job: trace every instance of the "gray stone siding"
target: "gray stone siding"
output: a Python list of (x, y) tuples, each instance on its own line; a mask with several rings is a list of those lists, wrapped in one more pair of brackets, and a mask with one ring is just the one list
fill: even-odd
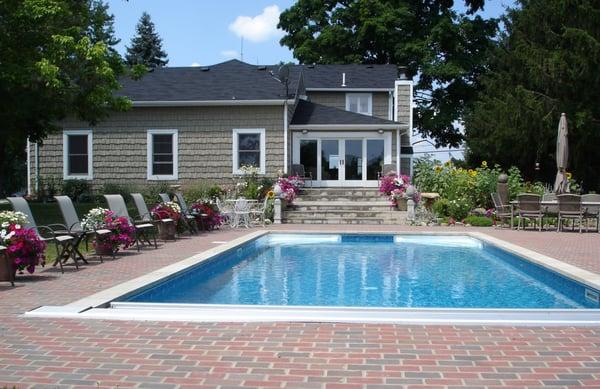
[[(232, 163), (232, 129), (266, 128), (266, 175), (274, 178), (283, 166), (283, 106), (257, 106), (241, 107), (222, 107), (134, 108), (126, 113), (114, 113), (106, 120), (93, 127), (93, 175), (92, 186), (96, 188), (106, 183), (142, 185), (154, 181), (147, 181), (147, 129), (178, 129), (178, 178), (177, 183), (190, 184), (205, 180), (222, 184), (231, 183), (233, 168)], [(42, 178), (52, 177), (59, 180), (63, 179), (63, 138), (61, 132), (49, 136), (40, 149), (39, 156), (40, 174)], [(74, 120), (66, 120), (63, 124), (64, 130), (89, 129), (89, 124)], [(34, 168), (31, 177), (36, 177)]]
[[(308, 91), (307, 94), (310, 101), (314, 103), (333, 107), (344, 110), (346, 109), (346, 92), (334, 92)], [(372, 110), (373, 116), (388, 120), (389, 118), (389, 94), (386, 92), (374, 92), (372, 100)]]

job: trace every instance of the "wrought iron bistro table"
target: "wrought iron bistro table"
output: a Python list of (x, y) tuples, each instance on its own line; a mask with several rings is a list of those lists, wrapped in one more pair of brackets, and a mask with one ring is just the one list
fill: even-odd
[[(511, 229), (514, 229), (513, 222), (515, 215), (515, 210), (518, 206), (519, 202), (516, 200), (512, 200), (514, 201), (510, 201), (511, 213), (511, 224), (510, 222)], [(585, 201), (581, 202), (581, 207), (596, 208), (600, 209), (600, 202), (590, 202)], [(541, 201), (541, 207), (558, 207), (558, 201), (553, 200), (547, 201)]]

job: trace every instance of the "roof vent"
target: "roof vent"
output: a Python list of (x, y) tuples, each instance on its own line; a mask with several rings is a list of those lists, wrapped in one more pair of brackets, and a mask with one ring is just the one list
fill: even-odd
[(260, 66), (259, 66), (256, 68), (260, 71), (264, 71), (268, 68), (266, 66), (262, 65)]
[(210, 68), (208, 67), (201, 67), (201, 71), (205, 72), (210, 70)]
[(405, 66), (399, 66), (398, 69), (399, 79), (402, 80), (408, 80), (408, 78), (406, 74), (406, 70), (407, 70)]
[(308, 68), (311, 69), (315, 68), (315, 64), (311, 64), (307, 65)]
[(371, 69), (373, 68), (373, 65), (367, 65), (366, 68)]
[(346, 87), (346, 73), (342, 73), (342, 85), (340, 86), (345, 87)]

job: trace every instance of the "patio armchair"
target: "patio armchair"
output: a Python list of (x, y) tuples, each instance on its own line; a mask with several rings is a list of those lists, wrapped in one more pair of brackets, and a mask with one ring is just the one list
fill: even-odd
[(153, 224), (158, 227), (159, 224), (165, 225), (174, 224), (175, 220), (168, 218), (158, 220), (154, 220), (141, 193), (133, 193), (130, 194), (134, 201), (138, 214), (138, 220), (144, 222)]
[(303, 179), (305, 183), (306, 182), (308, 181), (310, 182), (310, 186), (312, 189), (312, 182), (313, 178), (312, 176), (312, 172), (306, 172), (305, 168), (303, 164), (292, 164), (291, 169), (291, 175), (293, 176), (297, 176)]
[(14, 288), (14, 273), (13, 266), (10, 264), (8, 255), (6, 255), (6, 247), (0, 245), (0, 281), (5, 281), (9, 282)]
[(495, 192), (490, 194), (495, 208), (496, 216), (500, 221), (502, 227), (507, 219), (508, 220), (510, 229), (514, 228), (513, 227), (513, 214), (512, 209), (510, 205), (503, 204), (500, 197), (498, 193)]
[[(87, 263), (78, 248), (80, 243), (85, 239), (86, 249), (89, 247), (89, 239), (94, 236), (99, 237), (110, 235), (112, 233), (109, 229), (86, 230), (82, 227), (71, 198), (67, 196), (54, 196), (58, 204), (66, 226), (66, 234), (73, 236), (74, 240), (73, 244), (75, 252), (83, 261)], [(102, 263), (103, 262), (103, 258), (102, 254), (98, 254)], [(115, 256), (114, 250), (112, 253), (113, 260)]]
[(225, 223), (226, 223), (231, 227), (233, 226), (234, 216), (234, 211), (233, 207), (230, 203), (226, 202), (222, 202), (218, 196), (216, 199), (216, 205), (219, 212), (225, 219)]
[(539, 231), (542, 231), (543, 217), (544, 214), (542, 209), (541, 202), (541, 196), (537, 194), (524, 193), (517, 196), (518, 206), (517, 213), (519, 217), (518, 225), (517, 229), (519, 230), (522, 224), (525, 230), (525, 226), (523, 222), (524, 219), (528, 219), (533, 220), (535, 229), (539, 221)]
[(52, 224), (45, 226), (37, 226), (34, 218), (28, 203), (23, 197), (7, 197), (15, 212), (21, 212), (27, 216), (28, 222), (24, 227), (29, 228), (33, 228), (40, 239), (48, 243), (54, 243), (56, 248), (57, 255), (52, 266), (60, 265), (61, 273), (64, 273), (63, 263), (66, 263), (70, 257), (78, 270), (78, 258), (75, 252), (74, 247), (75, 238), (67, 233), (67, 227), (60, 224)]
[(250, 228), (250, 224), (251, 208), (250, 204), (247, 199), (243, 198), (235, 200), (234, 207), (234, 219), (232, 227), (238, 227), (243, 224), (246, 228)]
[(557, 196), (558, 204), (558, 215), (557, 232), (562, 230), (564, 221), (569, 219), (573, 221), (572, 230), (574, 230), (574, 224), (575, 220), (579, 220), (579, 232), (582, 233), (583, 218), (587, 210), (581, 205), (582, 199), (580, 195), (572, 194), (561, 194)]
[(581, 196), (582, 203), (597, 203), (595, 204), (589, 204), (585, 205), (585, 209), (584, 218), (586, 219), (586, 230), (588, 226), (587, 221), (590, 220), (595, 220), (596, 226), (595, 232), (599, 232), (600, 216), (600, 194), (586, 194)]
[(117, 217), (124, 217), (134, 226), (134, 237), (137, 250), (140, 251), (140, 241), (149, 245), (152, 245), (149, 234), (152, 234), (155, 248), (158, 248), (156, 239), (157, 229), (155, 225), (147, 222), (140, 219), (136, 220), (130, 217), (124, 200), (122, 195), (116, 194), (103, 195), (110, 210), (114, 212)]
[[(193, 234), (198, 233), (203, 226), (202, 219), (208, 216), (205, 214), (198, 214), (194, 213), (189, 209), (185, 200), (181, 192), (176, 192), (175, 195), (177, 202), (181, 209), (181, 219), (190, 233), (190, 235)], [(197, 222), (200, 218), (200, 227)], [(195, 217), (199, 215), (199, 218)]]
[(250, 216), (252, 219), (252, 223), (258, 225), (265, 227), (266, 215), (266, 211), (268, 203), (268, 198), (265, 198), (263, 202), (257, 204), (253, 207), (250, 208)]
[(377, 174), (378, 185), (379, 185), (381, 178), (388, 175), (392, 173), (397, 173), (396, 170), (396, 164), (384, 164), (381, 171)]

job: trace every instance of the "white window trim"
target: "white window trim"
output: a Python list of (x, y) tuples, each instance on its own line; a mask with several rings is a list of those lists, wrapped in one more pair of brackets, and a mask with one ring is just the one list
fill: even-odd
[(233, 174), (238, 174), (236, 175), (244, 174), (242, 170), (241, 171), (239, 167), (238, 140), (238, 134), (260, 134), (260, 174), (266, 174), (266, 130), (263, 128), (258, 128), (254, 129), (232, 129), (232, 142), (233, 164)]
[[(147, 132), (147, 180), (178, 180), (178, 129), (149, 129)], [(173, 175), (152, 175), (153, 155), (153, 150), (152, 135), (173, 135)]]
[(350, 97), (367, 97), (368, 99), (368, 112), (366, 113), (359, 113), (371, 116), (372, 116), (372, 111), (373, 94), (371, 93), (346, 93), (346, 110), (350, 112)]
[[(83, 180), (93, 180), (93, 134), (91, 129), (86, 129), (84, 130), (63, 130), (63, 179), (66, 180), (76, 179)], [(68, 137), (71, 135), (87, 135), (87, 142), (88, 164), (88, 175), (73, 175), (69, 174), (68, 153)]]

